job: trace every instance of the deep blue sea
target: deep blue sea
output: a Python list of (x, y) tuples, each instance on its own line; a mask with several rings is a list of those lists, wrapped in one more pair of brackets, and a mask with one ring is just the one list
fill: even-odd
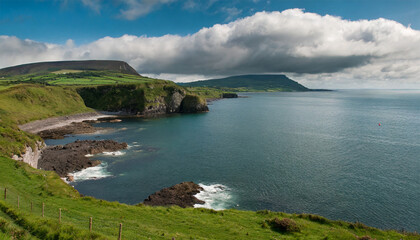
[(193, 181), (205, 187), (199, 198), (206, 200), (206, 206), (216, 209), (231, 208), (251, 210), (266, 209), (291, 213), (315, 213), (335, 220), (359, 221), (374, 227), (420, 231), (420, 91), (410, 90), (345, 90), (329, 92), (264, 93), (240, 94), (246, 98), (218, 100), (209, 104), (210, 112), (201, 114), (189, 114), (150, 119), (128, 118), (119, 123), (100, 123), (95, 126), (114, 128), (110, 131), (89, 135), (71, 136), (63, 140), (49, 140), (46, 144), (61, 144), (80, 139), (110, 139), (128, 143), (130, 148), (116, 153), (100, 154), (93, 157), (103, 161), (102, 165), (75, 174), (76, 180), (72, 185), (81, 193), (103, 199), (131, 204), (142, 202), (149, 195), (163, 188), (185, 181)]

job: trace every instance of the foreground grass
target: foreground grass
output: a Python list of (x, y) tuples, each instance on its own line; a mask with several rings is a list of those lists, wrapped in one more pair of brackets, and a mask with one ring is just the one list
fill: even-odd
[[(357, 236), (368, 236), (378, 239), (418, 239), (418, 236), (404, 235), (394, 231), (383, 231), (368, 227), (362, 224), (355, 224), (338, 221), (333, 221), (313, 215), (298, 215), (263, 211), (257, 212), (233, 210), (218, 211), (202, 209), (171, 207), (152, 207), (140, 205), (134, 206), (100, 200), (89, 197), (80, 197), (76, 190), (64, 183), (55, 173), (32, 169), (28, 165), (5, 158), (0, 158), (0, 192), (4, 191), (5, 186), (8, 190), (7, 200), (0, 200), (1, 218), (9, 218), (8, 223), (26, 234), (24, 239), (38, 238), (43, 239), (117, 239), (119, 222), (123, 224), (123, 239), (170, 239), (174, 237), (178, 239), (357, 239)], [(300, 228), (300, 232), (277, 232), (266, 223), (276, 217), (281, 219), (288, 218), (294, 220)], [(93, 217), (93, 233), (88, 232), (89, 217)], [(62, 225), (58, 224), (58, 208), (62, 208)], [(45, 218), (41, 217), (41, 202), (45, 202)], [(17, 198), (18, 194), (21, 208), (17, 209)], [(31, 201), (34, 207), (32, 213), (30, 206)]]

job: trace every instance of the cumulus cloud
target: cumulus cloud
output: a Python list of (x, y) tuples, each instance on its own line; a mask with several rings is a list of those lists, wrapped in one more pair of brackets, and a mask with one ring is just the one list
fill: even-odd
[(248, 17), (225, 24), (217, 24), (209, 28), (204, 28), (194, 34), (185, 36), (169, 35), (154, 37), (125, 35), (118, 38), (106, 37), (85, 45), (77, 46), (70, 42), (64, 45), (58, 45), (19, 39), (15, 37), (0, 36), (0, 67), (36, 61), (73, 59), (116, 59), (125, 60), (141, 73), (181, 80), (182, 76), (189, 80), (188, 76), (205, 76), (205, 77), (252, 73), (286, 73), (304, 81), (311, 81), (309, 85), (320, 84), (357, 82), (365, 84), (376, 81), (390, 84), (403, 82), (420, 84), (417, 79), (420, 73), (420, 31), (414, 30), (394, 21), (383, 19), (354, 21), (344, 20), (339, 17), (305, 12), (299, 9), (292, 9), (281, 12), (260, 12)]

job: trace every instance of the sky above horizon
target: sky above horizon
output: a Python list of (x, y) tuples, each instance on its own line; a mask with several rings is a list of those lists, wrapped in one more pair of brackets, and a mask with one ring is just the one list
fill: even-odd
[(214, 0), (65, 0), (0, 0), (0, 68), (26, 63), (44, 61), (98, 59), (110, 59), (128, 61), (140, 74), (177, 81), (191, 81), (232, 75), (256, 73), (283, 73), (311, 88), (420, 88), (420, 0), (351, 0), (273, 0), (269, 1), (257, 0), (230, 1)]

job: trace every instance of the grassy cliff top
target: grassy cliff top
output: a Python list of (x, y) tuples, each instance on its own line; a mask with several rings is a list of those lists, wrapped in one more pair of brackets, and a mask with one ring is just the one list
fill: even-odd
[(0, 77), (0, 90), (5, 89), (13, 85), (25, 83), (35, 84), (54, 85), (94, 85), (117, 84), (137, 84), (149, 82), (153, 82), (160, 81), (166, 82), (168, 81), (153, 79), (149, 78), (138, 75), (134, 75), (105, 70), (101, 71), (74, 71), (62, 70), (62, 71), (39, 74), (30, 74)]
[(126, 74), (135, 75), (139, 75), (130, 65), (123, 61), (105, 60), (88, 60), (86, 61), (66, 61), (46, 62), (32, 63), (9, 67), (0, 69), (0, 77), (10, 77), (19, 75), (32, 74), (46, 73), (51, 72), (58, 72), (62, 70), (100, 71), (104, 70), (117, 72)]

